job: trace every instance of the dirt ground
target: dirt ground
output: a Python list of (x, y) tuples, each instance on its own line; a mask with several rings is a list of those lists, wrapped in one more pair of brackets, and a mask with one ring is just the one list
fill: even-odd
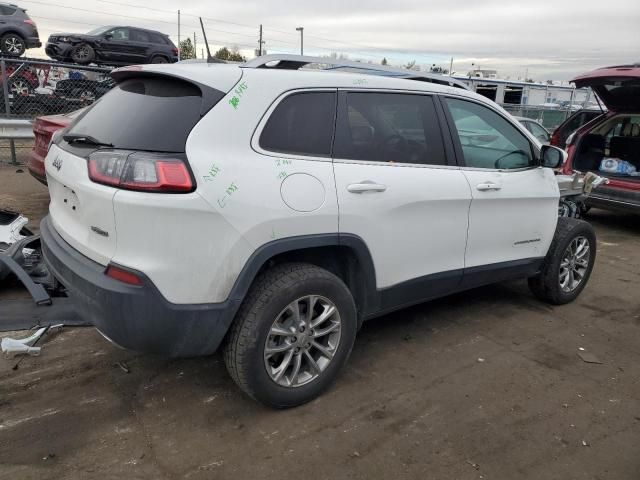
[[(89, 328), (68, 329), (44, 344), (41, 357), (24, 359), (16, 372), (11, 368), (15, 362), (0, 359), (0, 479), (342, 479), (400, 478), (423, 479), (585, 479), (640, 480), (640, 218), (594, 210), (588, 219), (596, 226), (599, 240), (597, 264), (588, 287), (574, 304), (552, 308), (533, 299), (524, 282), (512, 282), (470, 291), (389, 315), (364, 324), (347, 367), (331, 391), (309, 404), (289, 411), (272, 411), (244, 397), (229, 379), (220, 355), (200, 359), (172, 360), (120, 350)], [(35, 221), (47, 212), (47, 191), (25, 173), (0, 167), (0, 207), (17, 208)], [(597, 356), (603, 364), (586, 363), (578, 357), (580, 347)]]

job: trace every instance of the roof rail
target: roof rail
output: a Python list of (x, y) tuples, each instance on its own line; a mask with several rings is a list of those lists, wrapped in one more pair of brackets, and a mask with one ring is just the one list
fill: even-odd
[(366, 63), (322, 57), (281, 54), (271, 54), (257, 57), (241, 65), (240, 68), (268, 68), (284, 70), (297, 70), (311, 64), (325, 65), (328, 67), (320, 69), (327, 71), (339, 71), (406, 79), (433, 83), (466, 89), (470, 89), (465, 83), (452, 77), (443, 75), (416, 71)]

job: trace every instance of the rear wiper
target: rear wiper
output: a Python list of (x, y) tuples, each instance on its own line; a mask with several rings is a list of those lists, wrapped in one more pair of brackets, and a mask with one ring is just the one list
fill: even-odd
[(67, 142), (71, 144), (75, 143), (93, 146), (112, 147), (114, 146), (109, 143), (102, 142), (91, 136), (78, 134), (67, 134), (63, 135), (63, 139)]

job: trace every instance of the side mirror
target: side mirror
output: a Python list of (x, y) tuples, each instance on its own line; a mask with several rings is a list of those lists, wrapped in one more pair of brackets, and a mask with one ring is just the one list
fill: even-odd
[(549, 145), (543, 145), (541, 149), (540, 156), (540, 166), (548, 168), (557, 168), (564, 164), (564, 163), (567, 158), (567, 153), (563, 150), (557, 147)]
[(113, 37), (113, 35), (111, 34), (105, 34), (104, 37), (105, 40), (111, 40)]

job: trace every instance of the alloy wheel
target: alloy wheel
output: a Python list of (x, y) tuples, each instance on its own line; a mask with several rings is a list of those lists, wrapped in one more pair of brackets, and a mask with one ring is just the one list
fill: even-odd
[(5, 45), (5, 49), (8, 53), (16, 55), (20, 55), (22, 51), (22, 45), (19, 39), (15, 37), (10, 37), (5, 40), (4, 45)]
[(342, 323), (337, 307), (333, 302), (323, 296), (309, 295), (293, 301), (277, 316), (270, 329), (265, 343), (264, 354), (264, 364), (270, 378), (279, 385), (286, 387), (299, 387), (313, 381), (328, 367), (336, 353), (340, 340)]
[(77, 48), (75, 52), (75, 57), (76, 59), (81, 61), (87, 59), (89, 56), (89, 50), (87, 46), (84, 45)]
[(582, 282), (589, 266), (590, 256), (590, 247), (589, 240), (583, 236), (578, 236), (571, 241), (564, 252), (559, 271), (559, 280), (560, 286), (563, 292), (569, 293), (575, 290)]
[(22, 80), (16, 80), (11, 83), (10, 90), (14, 95), (28, 95), (30, 90), (29, 86), (26, 81)]

